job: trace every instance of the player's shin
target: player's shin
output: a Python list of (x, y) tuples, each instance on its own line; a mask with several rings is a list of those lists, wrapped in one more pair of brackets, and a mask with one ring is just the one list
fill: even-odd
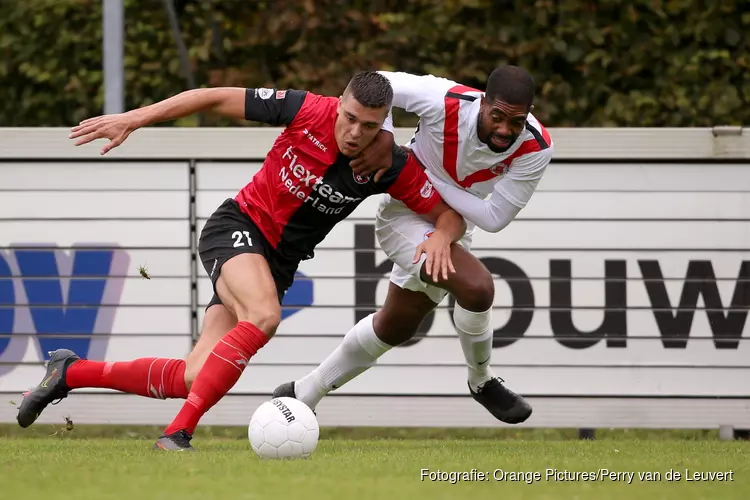
[(265, 333), (249, 322), (241, 321), (215, 345), (193, 383), (184, 405), (176, 417), (165, 431), (165, 437), (182, 430), (192, 435), (201, 417), (223, 397), (237, 382), (250, 360), (269, 340)]
[(345, 336), (341, 344), (314, 370), (294, 384), (295, 392), (295, 397), (314, 410), (323, 397), (329, 392), (342, 386), (374, 365), (379, 357), (393, 347), (378, 338), (373, 327), (373, 313), (358, 322)]
[(79, 360), (72, 363), (65, 372), (65, 385), (71, 389), (84, 388), (109, 388), (130, 394), (134, 394), (157, 399), (178, 398), (183, 399), (187, 397), (188, 392), (185, 382), (185, 361), (180, 359), (156, 358), (140, 358), (132, 361), (120, 362), (111, 362), (84, 360)]
[(490, 368), (492, 351), (493, 331), (491, 327), (491, 308), (482, 312), (473, 312), (465, 309), (456, 303), (453, 317), (468, 369), (468, 381), (475, 392), (480, 386), (495, 377)]

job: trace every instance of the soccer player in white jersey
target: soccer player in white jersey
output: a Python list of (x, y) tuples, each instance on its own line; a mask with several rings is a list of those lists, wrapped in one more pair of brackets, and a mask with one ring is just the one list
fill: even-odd
[[(501, 66), (491, 72), (484, 92), (430, 75), (420, 76), (399, 72), (380, 72), (390, 80), (394, 93), (393, 105), (419, 115), (419, 124), (408, 146), (424, 166), (435, 187), (451, 207), (468, 221), (467, 232), (458, 244), (453, 244), (451, 256), (455, 271), (441, 280), (424, 272), (424, 258), (414, 261), (416, 247), (435, 230), (433, 225), (412, 212), (400, 202), (386, 196), (379, 207), (376, 222), (376, 234), (381, 248), (394, 263), (385, 304), (379, 311), (359, 321), (345, 336), (340, 346), (314, 370), (301, 379), (280, 385), (274, 392), (274, 397), (285, 396), (298, 398), (314, 409), (323, 397), (374, 365), (385, 352), (411, 338), (424, 318), (450, 293), (456, 300), (453, 318), (468, 369), (468, 383), (470, 394), (496, 418), (507, 423), (521, 423), (531, 415), (533, 409), (524, 399), (506, 387), (490, 368), (493, 334), (491, 315), (494, 298), (493, 276), (480, 261), (469, 252), (474, 227), (493, 233), (504, 229), (528, 202), (551, 159), (554, 150), (550, 135), (531, 113), (535, 86), (533, 78), (526, 70), (515, 66)], [(379, 154), (376, 147), (371, 147), (370, 154)], [(390, 146), (385, 139), (383, 149)]]

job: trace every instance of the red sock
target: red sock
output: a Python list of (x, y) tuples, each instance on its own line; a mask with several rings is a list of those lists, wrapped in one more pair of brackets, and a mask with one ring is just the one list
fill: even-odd
[(72, 389), (81, 388), (108, 388), (131, 394), (160, 399), (173, 398), (186, 398), (188, 393), (184, 378), (185, 370), (185, 361), (180, 359), (156, 358), (140, 358), (135, 360), (126, 362), (110, 362), (83, 360), (74, 361), (67, 369), (65, 375), (65, 384)]
[(201, 417), (212, 407), (235, 385), (251, 358), (270, 340), (260, 329), (248, 322), (239, 322), (236, 327), (224, 336), (214, 347), (193, 383), (191, 390), (183, 407), (164, 433), (166, 436), (183, 429), (192, 435)]

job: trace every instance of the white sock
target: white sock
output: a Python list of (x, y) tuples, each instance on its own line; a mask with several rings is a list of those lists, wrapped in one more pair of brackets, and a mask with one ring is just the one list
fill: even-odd
[(358, 322), (344, 337), (342, 342), (322, 363), (306, 376), (295, 382), (295, 396), (311, 408), (315, 408), (322, 398), (332, 390), (339, 388), (374, 365), (379, 357), (392, 348), (378, 338), (373, 328), (373, 313)]
[(495, 377), (490, 367), (492, 351), (493, 331), (491, 324), (491, 309), (483, 312), (474, 312), (466, 310), (456, 302), (453, 317), (468, 369), (468, 381), (474, 391), (478, 390), (484, 383)]

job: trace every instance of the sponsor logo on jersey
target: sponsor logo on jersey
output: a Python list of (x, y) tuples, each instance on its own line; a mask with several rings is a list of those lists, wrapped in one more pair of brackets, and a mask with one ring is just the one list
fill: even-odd
[(284, 186), (299, 199), (309, 203), (319, 211), (328, 214), (338, 214), (342, 212), (347, 204), (360, 202), (362, 197), (352, 197), (337, 191), (335, 187), (324, 181), (323, 176), (314, 174), (306, 167), (299, 162), (299, 158), (290, 145), (282, 156), (282, 160), (287, 160), (289, 165), (283, 164), (279, 174)]
[(420, 195), (424, 198), (430, 198), (433, 192), (433, 186), (430, 182), (429, 180), (425, 182), (425, 183), (421, 189), (420, 191)]
[(286, 90), (278, 90), (276, 93), (276, 99), (284, 99), (286, 94)]
[(317, 147), (324, 152), (327, 152), (327, 147), (322, 143), (312, 134), (311, 134), (307, 128), (303, 129), (303, 135), (304, 135)]

